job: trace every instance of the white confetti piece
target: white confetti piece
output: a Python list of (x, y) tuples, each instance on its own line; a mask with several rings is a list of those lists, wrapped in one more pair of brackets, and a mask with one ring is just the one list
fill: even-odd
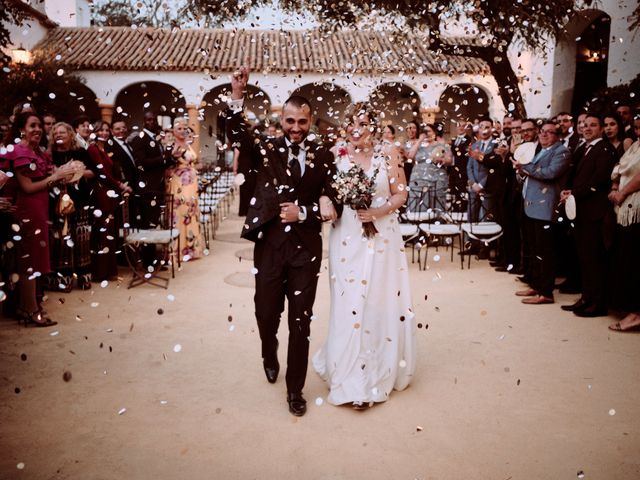
[(168, 402), (165, 400), (161, 400), (160, 403), (162, 405), (166, 405)]
[(616, 410), (614, 409), (610, 409), (608, 413), (609, 413), (610, 416), (614, 416), (616, 414)]
[(91, 305), (92, 308), (95, 308), (99, 306), (99, 302), (92, 302)]
[(122, 408), (118, 411), (118, 415), (123, 415), (127, 410), (126, 408)]
[(19, 462), (16, 466), (17, 469), (22, 470), (25, 468), (25, 464), (23, 462)]
[(168, 296), (167, 294), (167, 299), (172, 302), (175, 301), (175, 296), (173, 294), (169, 294)]
[(182, 351), (182, 346), (181, 344), (177, 344), (173, 347), (173, 351), (176, 353), (178, 353)]
[(110, 283), (106, 280), (103, 280), (100, 285), (102, 289), (103, 288), (107, 288), (108, 287), (108, 283)]
[(318, 406), (321, 406), (324, 402), (324, 401), (321, 397), (317, 397), (315, 400), (315, 404)]
[(250, 270), (251, 274), (256, 275), (258, 273), (258, 269), (254, 267)]
[(49, 335), (51, 336), (55, 336), (59, 335), (59, 331), (56, 330), (56, 331), (51, 332)]
[(399, 362), (399, 367), (402, 368), (406, 368), (407, 364), (407, 363), (404, 359)]

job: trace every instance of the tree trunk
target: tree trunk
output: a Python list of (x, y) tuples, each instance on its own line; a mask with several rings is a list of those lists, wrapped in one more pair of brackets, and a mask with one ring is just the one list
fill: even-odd
[(478, 56), (486, 62), (498, 86), (499, 94), (508, 113), (523, 119), (527, 117), (527, 113), (518, 83), (518, 79), (508, 58), (505, 52), (500, 52), (495, 49), (491, 48), (480, 52)]

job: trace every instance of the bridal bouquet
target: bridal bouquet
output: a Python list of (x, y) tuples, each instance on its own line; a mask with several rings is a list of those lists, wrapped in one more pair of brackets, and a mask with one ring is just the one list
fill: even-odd
[[(334, 178), (332, 185), (336, 192), (336, 198), (338, 202), (355, 210), (369, 208), (372, 202), (375, 191), (375, 180), (378, 172), (378, 168), (376, 168), (372, 177), (367, 176), (366, 172), (358, 164), (354, 164), (346, 171), (338, 171)], [(362, 224), (365, 238), (373, 238), (378, 231), (372, 222), (366, 222)]]

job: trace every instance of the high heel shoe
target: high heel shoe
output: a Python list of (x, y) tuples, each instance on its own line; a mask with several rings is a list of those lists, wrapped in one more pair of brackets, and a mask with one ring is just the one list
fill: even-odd
[(42, 328), (49, 327), (57, 325), (57, 322), (45, 317), (41, 311), (37, 311), (33, 313), (29, 313), (25, 311), (19, 310), (16, 313), (19, 322), (25, 321), (24, 322), (26, 328), (31, 324), (37, 327)]

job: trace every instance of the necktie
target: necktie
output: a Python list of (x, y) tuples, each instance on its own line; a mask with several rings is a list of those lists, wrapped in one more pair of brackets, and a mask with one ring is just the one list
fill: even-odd
[(300, 146), (296, 144), (291, 144), (289, 148), (290, 152), (290, 156), (288, 164), (289, 170), (293, 184), (297, 184), (301, 177), (301, 170), (299, 160)]

